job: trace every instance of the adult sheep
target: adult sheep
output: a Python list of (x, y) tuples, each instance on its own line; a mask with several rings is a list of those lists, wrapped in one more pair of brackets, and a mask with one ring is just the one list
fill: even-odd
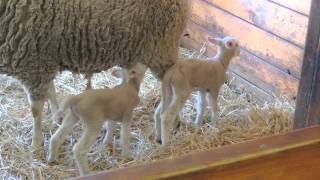
[(0, 0), (0, 73), (14, 76), (21, 81), (27, 91), (33, 117), (33, 128), (32, 147), (37, 148), (41, 146), (42, 135), (41, 128), (41, 116), (45, 100), (51, 97), (54, 92), (53, 79), (59, 71), (68, 70), (72, 72), (89, 74), (99, 72), (120, 64), (129, 69), (135, 62), (140, 62), (148, 66), (157, 77), (161, 80), (166, 70), (173, 65), (177, 58), (181, 34), (186, 24), (188, 13), (188, 4), (186, 0), (118, 0), (114, 1), (104, 0), (13, 0)]

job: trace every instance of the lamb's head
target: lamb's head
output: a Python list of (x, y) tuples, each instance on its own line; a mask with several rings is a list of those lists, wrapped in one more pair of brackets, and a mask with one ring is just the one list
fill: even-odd
[(125, 68), (117, 69), (112, 72), (112, 75), (118, 78), (122, 79), (122, 83), (127, 82), (131, 80), (135, 81), (138, 84), (140, 84), (144, 77), (145, 71), (146, 73), (147, 68), (146, 66), (140, 63), (136, 63), (135, 65), (128, 70)]
[(210, 44), (213, 44), (218, 45), (219, 48), (218, 51), (230, 54), (232, 58), (240, 55), (240, 48), (238, 39), (234, 37), (230, 36), (227, 36), (223, 38), (216, 38), (208, 37), (207, 39)]
[(129, 79), (134, 79), (140, 84), (144, 77), (145, 73), (147, 69), (148, 68), (144, 65), (140, 63), (136, 63), (133, 67), (129, 69), (128, 74), (128, 79), (131, 80)]

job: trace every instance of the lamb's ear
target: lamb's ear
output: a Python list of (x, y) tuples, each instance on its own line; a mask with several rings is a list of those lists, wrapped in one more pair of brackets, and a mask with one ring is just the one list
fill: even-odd
[(119, 78), (124, 78), (125, 74), (124, 70), (120, 69), (115, 69), (117, 70), (112, 71), (111, 75), (112, 73), (112, 76)]
[(209, 36), (208, 35), (207, 40), (210, 44), (218, 45), (222, 46), (220, 45), (223, 45), (223, 40), (220, 38), (214, 38)]

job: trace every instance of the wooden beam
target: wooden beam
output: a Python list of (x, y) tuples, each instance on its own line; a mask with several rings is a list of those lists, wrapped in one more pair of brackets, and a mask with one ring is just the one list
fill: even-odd
[(132, 180), (139, 179), (227, 179), (312, 179), (320, 176), (320, 127), (318, 126), (280, 135), (273, 136), (226, 146), (202, 152), (195, 153), (171, 159), (161, 160), (153, 163), (99, 173), (99, 174), (75, 178), (77, 180), (86, 180), (119, 179), (123, 180), (128, 179)]
[(317, 124), (320, 124), (320, 0), (313, 0), (311, 8), (310, 17), (306, 42), (306, 46), (305, 50), (300, 83), (299, 86), (295, 115), (295, 119), (294, 128), (301, 128)]

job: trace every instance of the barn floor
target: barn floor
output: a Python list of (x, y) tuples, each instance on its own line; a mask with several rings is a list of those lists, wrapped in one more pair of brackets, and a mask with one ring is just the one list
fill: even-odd
[[(252, 101), (248, 101), (251, 96), (245, 91), (244, 87), (232, 87), (224, 85), (219, 97), (220, 111), (220, 120), (216, 129), (210, 127), (207, 123), (199, 128), (193, 126), (192, 121), (195, 117), (194, 98), (190, 98), (181, 113), (183, 122), (179, 129), (174, 135), (172, 144), (166, 147), (162, 147), (154, 142), (153, 117), (153, 111), (159, 99), (159, 82), (148, 72), (141, 90), (141, 105), (135, 109), (131, 135), (131, 146), (134, 156), (133, 160), (120, 159), (118, 134), (115, 138), (114, 145), (109, 147), (101, 146), (101, 136), (89, 155), (90, 166), (93, 171), (99, 171), (134, 165), (182, 155), (188, 153), (200, 151), (257, 138), (264, 136), (286, 132), (292, 130), (292, 118), (295, 106), (283, 99), (277, 99), (272, 103), (261, 105), (256, 104)], [(32, 118), (26, 96), (19, 82), (12, 78), (0, 74), (0, 179), (63, 179), (78, 176), (78, 172), (73, 159), (71, 149), (76, 142), (81, 132), (81, 124), (74, 128), (74, 133), (68, 137), (60, 151), (59, 164), (51, 166), (47, 165), (46, 158), (49, 139), (58, 126), (53, 122), (47, 104), (43, 116), (44, 148), (40, 153), (40, 159), (35, 159), (30, 149), (32, 131)], [(86, 83), (82, 76), (74, 78), (70, 73), (66, 72), (59, 75), (55, 81), (59, 100), (69, 94), (77, 94), (84, 90)], [(109, 71), (94, 75), (93, 84), (94, 88), (101, 88), (105, 85), (112, 87), (119, 81), (109, 76)], [(181, 55), (190, 57), (197, 54), (181, 48)], [(208, 122), (209, 117), (204, 121)]]

